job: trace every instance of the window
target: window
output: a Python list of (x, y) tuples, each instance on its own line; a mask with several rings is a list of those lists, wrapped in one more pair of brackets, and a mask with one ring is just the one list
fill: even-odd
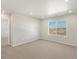
[(54, 34), (59, 35), (66, 35), (66, 21), (62, 20), (50, 20), (48, 24), (49, 31), (49, 35), (52, 34), (53, 34), (56, 35)]

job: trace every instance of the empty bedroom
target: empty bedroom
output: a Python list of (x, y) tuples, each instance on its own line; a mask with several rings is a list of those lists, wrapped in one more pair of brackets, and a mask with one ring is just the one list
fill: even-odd
[(77, 0), (1, 0), (1, 59), (77, 59)]

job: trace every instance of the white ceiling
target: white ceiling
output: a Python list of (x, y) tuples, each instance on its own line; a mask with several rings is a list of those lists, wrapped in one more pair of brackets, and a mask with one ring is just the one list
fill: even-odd
[(74, 0), (70, 0), (67, 2), (64, 1), (66, 0), (2, 0), (1, 2), (1, 6), (2, 10), (5, 10), (6, 12), (13, 13), (18, 13), (26, 15), (34, 16), (35, 17), (39, 17), (48, 16), (56, 14), (60, 12), (66, 12), (64, 11), (75, 9), (76, 11), (76, 2), (78, 1)]

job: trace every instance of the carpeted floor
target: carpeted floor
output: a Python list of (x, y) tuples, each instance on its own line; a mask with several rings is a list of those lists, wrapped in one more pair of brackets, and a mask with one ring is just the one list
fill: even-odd
[(26, 44), (15, 47), (14, 48), (9, 46), (2, 47), (2, 50), (1, 55), (2, 55), (1, 59), (77, 59), (76, 56), (77, 58), (76, 53), (77, 55), (76, 51), (77, 53), (76, 47), (69, 46), (57, 43), (53, 42), (51, 42), (43, 40), (39, 40)]

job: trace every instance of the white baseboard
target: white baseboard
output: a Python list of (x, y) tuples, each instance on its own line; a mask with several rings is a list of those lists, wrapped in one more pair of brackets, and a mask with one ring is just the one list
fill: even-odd
[(70, 46), (77, 47), (77, 45), (68, 43), (56, 41), (46, 39), (42, 39), (40, 40), (44, 40), (57, 43), (66, 45)]
[[(75, 47), (77, 47), (77, 45), (67, 43), (63, 42), (56, 41), (45, 39), (41, 39), (39, 40), (44, 40), (52, 42), (55, 42), (61, 44), (67, 45)], [(24, 44), (29, 43), (40, 39), (33, 39), (33, 40), (21, 42), (20, 44), (20, 42), (16, 44), (13, 44), (12, 47), (14, 47)]]
[(32, 39), (34, 40), (26, 41), (20, 42), (16, 44), (10, 45), (13, 47), (20, 46), (18, 45), (26, 44), (37, 40), (39, 39)]

